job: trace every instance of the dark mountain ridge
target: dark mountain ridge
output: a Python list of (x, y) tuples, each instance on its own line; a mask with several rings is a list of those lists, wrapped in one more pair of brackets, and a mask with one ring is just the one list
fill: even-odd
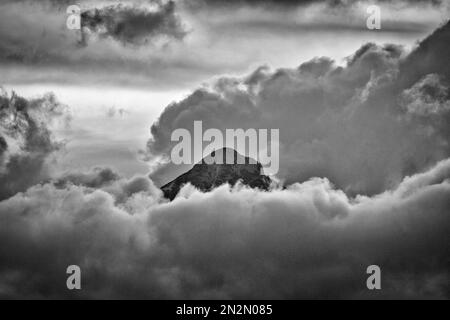
[[(271, 182), (270, 178), (262, 173), (262, 165), (258, 162), (248, 157), (243, 156), (233, 149), (228, 148), (224, 148), (211, 153), (209, 156), (202, 159), (199, 163), (195, 164), (193, 168), (170, 182), (161, 187), (165, 197), (171, 200), (175, 198), (182, 186), (188, 183), (205, 192), (213, 189), (223, 184), (227, 183), (233, 186), (239, 181), (250, 187), (264, 190), (268, 190)], [(214, 163), (210, 160), (216, 156), (216, 152), (222, 152), (223, 160), (223, 164)], [(234, 160), (232, 164), (226, 164), (226, 157), (227, 153), (233, 155)]]

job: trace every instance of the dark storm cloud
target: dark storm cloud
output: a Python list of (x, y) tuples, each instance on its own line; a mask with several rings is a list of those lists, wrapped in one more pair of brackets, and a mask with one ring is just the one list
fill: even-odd
[[(64, 55), (70, 55), (70, 51), (76, 51), (80, 49), (73, 40), (77, 38), (77, 33), (66, 29), (65, 24), (67, 17), (66, 10), (68, 6), (63, 3), (59, 3), (62, 8), (51, 5), (49, 1), (36, 2), (8, 2), (0, 4), (3, 12), (1, 24), (4, 28), (0, 34), (2, 41), (0, 48), (0, 58), (18, 62), (34, 62), (38, 63), (51, 62), (62, 64), (68, 60)], [(162, 2), (164, 1), (130, 2), (109, 4), (85, 1), (81, 3), (82, 12), (81, 16), (82, 32), (83, 37), (80, 41), (86, 45), (89, 39), (108, 38), (124, 44), (130, 44), (139, 45), (150, 44), (161, 38), (172, 40), (182, 40), (187, 33), (184, 26), (176, 12), (176, 4), (172, 1)], [(11, 27), (20, 25), (24, 30), (11, 31)], [(52, 49), (64, 50), (62, 53)]]
[[(328, 177), (341, 188), (351, 193), (377, 193), (396, 185), (405, 175), (412, 174), (448, 157), (450, 153), (449, 116), (449, 66), (446, 61), (449, 55), (450, 23), (437, 30), (408, 55), (400, 46), (368, 44), (360, 48), (348, 61), (346, 67), (337, 67), (329, 58), (317, 58), (303, 64), (297, 69), (283, 69), (272, 71), (262, 68), (245, 78), (222, 78), (208, 88), (198, 90), (182, 101), (169, 105), (151, 129), (153, 138), (149, 142), (149, 151), (155, 155), (168, 155), (172, 145), (170, 138), (171, 132), (178, 127), (192, 130), (193, 120), (203, 120), (203, 128), (280, 128), (280, 177), (289, 183), (305, 180), (315, 176)], [(159, 182), (162, 177), (155, 176)]]
[(10, 96), (3, 92), (0, 98), (0, 155), (1, 159), (0, 182), (0, 201), (19, 192), (24, 191), (29, 187), (43, 180), (48, 178), (48, 161), (51, 155), (61, 147), (62, 143), (55, 140), (48, 126), (57, 118), (70, 119), (66, 106), (60, 104), (52, 94), (48, 94), (41, 98), (29, 100), (18, 96), (14, 93)]
[(166, 3), (159, 3), (156, 10), (151, 10), (141, 7), (120, 4), (107, 6), (84, 11), (81, 16), (82, 20), (82, 26), (92, 32), (97, 34), (102, 37), (111, 37), (123, 43), (142, 44), (150, 40), (155, 37), (164, 36), (176, 39), (181, 39), (187, 34), (175, 12), (175, 1), (170, 1)]

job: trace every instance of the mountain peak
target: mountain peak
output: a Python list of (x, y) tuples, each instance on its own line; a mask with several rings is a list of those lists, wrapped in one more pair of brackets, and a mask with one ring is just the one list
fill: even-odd
[[(190, 183), (197, 188), (205, 192), (226, 183), (234, 185), (240, 180), (243, 184), (254, 188), (258, 188), (263, 190), (267, 190), (271, 182), (270, 178), (262, 174), (262, 165), (254, 159), (242, 155), (232, 148), (224, 148), (213, 151), (210, 155), (205, 157), (190, 170), (160, 188), (166, 198), (173, 200), (181, 188), (185, 184)], [(234, 161), (227, 161), (227, 157)]]
[(244, 156), (239, 153), (233, 148), (223, 147), (212, 152), (207, 156), (202, 159), (198, 164), (237, 164), (257, 164), (257, 161), (249, 157)]

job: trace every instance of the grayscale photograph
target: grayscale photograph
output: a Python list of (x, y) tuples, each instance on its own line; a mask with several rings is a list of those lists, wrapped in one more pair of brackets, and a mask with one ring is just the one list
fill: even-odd
[[(85, 0), (0, 0), (0, 300), (177, 300), (168, 312), (174, 316), (201, 318), (236, 315), (248, 319), (277, 312), (277, 300), (450, 300), (450, 1), (446, 0)], [(212, 306), (200, 301), (229, 301)]]

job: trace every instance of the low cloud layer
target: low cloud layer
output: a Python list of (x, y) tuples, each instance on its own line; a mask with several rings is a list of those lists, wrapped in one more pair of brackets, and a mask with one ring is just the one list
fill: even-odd
[[(316, 179), (300, 184), (293, 184), (288, 189), (264, 192), (238, 187), (234, 189), (224, 186), (209, 193), (202, 193), (186, 185), (179, 197), (169, 204), (161, 198), (161, 193), (146, 177), (137, 177), (130, 180), (116, 179), (93, 188), (77, 183), (59, 187), (52, 184), (39, 185), (0, 203), (0, 297), (5, 298), (281, 298), (444, 298), (450, 297), (449, 251), (450, 163), (447, 159), (428, 171), (405, 179), (396, 190), (388, 191), (374, 197), (348, 198), (342, 191), (336, 190), (327, 179)], [(66, 267), (72, 264), (80, 265), (82, 272), (82, 290), (76, 293), (65, 289)], [(378, 264), (382, 270), (382, 291), (368, 291), (365, 284), (367, 265)]]

